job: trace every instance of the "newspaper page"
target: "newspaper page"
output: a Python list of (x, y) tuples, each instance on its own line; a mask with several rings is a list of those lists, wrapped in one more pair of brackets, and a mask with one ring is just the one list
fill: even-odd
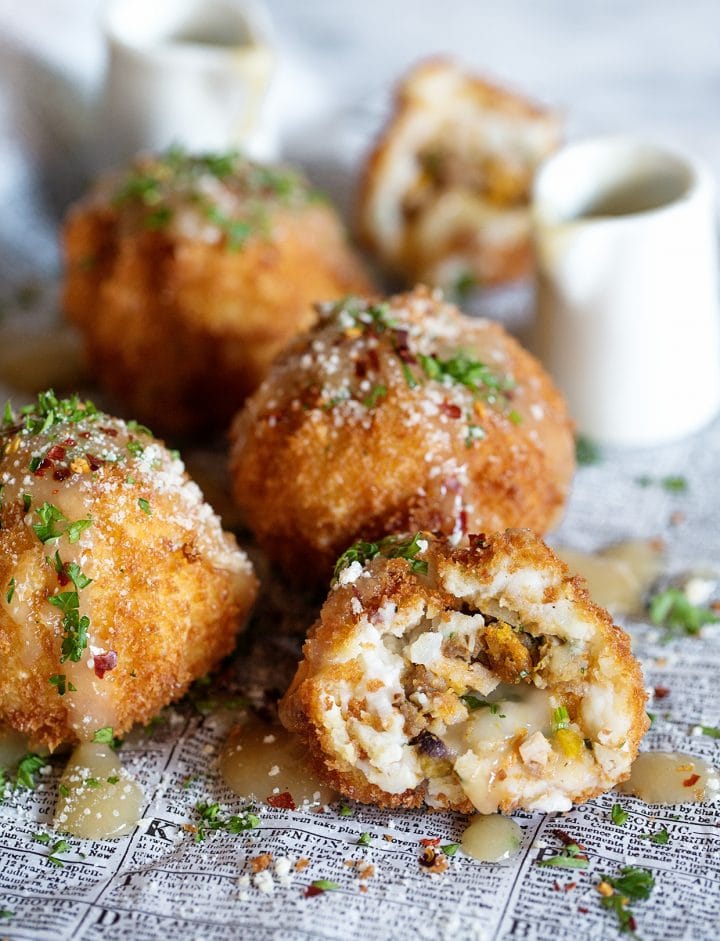
[[(518, 852), (502, 863), (482, 863), (457, 850), (436, 873), (419, 862), (430, 840), (440, 847), (459, 843), (468, 818), (456, 814), (381, 810), (347, 801), (307, 810), (256, 803), (257, 827), (236, 834), (221, 830), (198, 833), (198, 805), (220, 804), (220, 814), (237, 814), (249, 803), (226, 788), (217, 761), (231, 729), (248, 711), (263, 714), (284, 688), (296, 667), (303, 636), (317, 611), (313, 604), (273, 585), (263, 561), (253, 554), (264, 585), (260, 603), (236, 654), (219, 676), (164, 712), (147, 728), (134, 731), (120, 748), (122, 764), (144, 789), (143, 817), (131, 836), (94, 842), (68, 837), (59, 850), (52, 820), (64, 759), (57, 756), (35, 774), (35, 789), (6, 787), (0, 810), (0, 935), (14, 939), (133, 939), (151, 941), (172, 937), (214, 941), (243, 937), (257, 941), (446, 939), (450, 941), (608, 939), (634, 934), (645, 941), (696, 939), (714, 941), (720, 936), (720, 828), (714, 803), (657, 806), (611, 792), (561, 815), (513, 814), (523, 833)], [(587, 552), (628, 538), (659, 538), (666, 545), (665, 585), (694, 573), (711, 601), (718, 598), (717, 571), (720, 564), (720, 422), (692, 438), (661, 449), (626, 452), (606, 451), (597, 464), (579, 468), (564, 524), (552, 535), (553, 543)], [(707, 624), (698, 635), (667, 641), (662, 631), (641, 619), (624, 621), (643, 666), (654, 720), (642, 750), (682, 751), (720, 765), (720, 741), (712, 734), (720, 724), (720, 625)], [(605, 905), (597, 884), (629, 864), (651, 872), (655, 882), (649, 899), (635, 903), (623, 936), (616, 913)], [(188, 455), (190, 468), (231, 527), (234, 522), (224, 479), (208, 470), (223, 466), (217, 453)], [(569, 870), (538, 865), (561, 850), (568, 839), (584, 847), (589, 867)], [(619, 802), (628, 818), (621, 826), (612, 821), (612, 807)], [(684, 486), (667, 489), (661, 481), (680, 474)]]

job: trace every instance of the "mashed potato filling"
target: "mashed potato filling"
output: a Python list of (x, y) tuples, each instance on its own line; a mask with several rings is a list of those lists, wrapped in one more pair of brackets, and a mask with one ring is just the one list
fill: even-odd
[[(396, 797), (421, 788), (425, 804), (438, 808), (470, 806), (485, 814), (517, 807), (546, 812), (568, 810), (579, 796), (606, 790), (628, 774), (637, 747), (639, 714), (637, 672), (623, 672), (623, 661), (598, 625), (598, 608), (564, 588), (569, 576), (558, 561), (545, 567), (519, 565), (510, 552), (497, 552), (479, 579), (468, 566), (434, 554), (430, 548), (427, 571), (416, 576), (422, 599), (406, 597), (380, 618), (363, 582), (377, 576), (366, 569), (355, 581), (355, 622), (341, 648), (323, 670), (320, 712), (315, 716), (329, 732), (337, 770), (350, 765), (372, 786)], [(344, 680), (336, 685), (331, 679), (342, 662)], [(411, 561), (423, 566), (422, 553)]]

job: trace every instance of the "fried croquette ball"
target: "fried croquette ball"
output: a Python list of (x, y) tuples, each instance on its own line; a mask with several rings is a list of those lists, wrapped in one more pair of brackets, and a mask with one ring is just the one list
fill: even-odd
[(468, 532), (497, 531), (508, 526), (524, 526), (543, 533), (560, 517), (574, 468), (574, 439), (564, 402), (537, 361), (495, 323), (467, 317), (424, 287), (379, 303), (351, 300), (324, 307), (319, 324), (281, 356), (234, 424), (232, 462), (235, 496), (262, 548), (291, 576), (326, 582), (338, 554), (356, 539), (374, 540), (388, 533), (426, 529), (460, 538)]
[(66, 270), (63, 300), (66, 315), (83, 333), (88, 364), (97, 381), (133, 414), (168, 433), (182, 434), (224, 426), (263, 377), (272, 359), (295, 334), (314, 323), (313, 301), (369, 290), (368, 278), (351, 249), (336, 213), (295, 171), (258, 165), (234, 153), (194, 157), (175, 149), (161, 155), (138, 157), (127, 169), (105, 176), (90, 195), (71, 208), (64, 226)]
[(302, 736), (314, 765), (332, 787), (355, 799), (384, 806), (429, 807), (490, 814), (497, 810), (564, 811), (626, 779), (648, 725), (642, 675), (626, 634), (590, 599), (583, 585), (541, 540), (526, 530), (510, 530), (492, 537), (472, 537), (468, 548), (453, 548), (448, 541), (423, 534), (356, 545), (339, 560), (336, 580), (303, 649), (304, 658), (279, 710), (284, 726)]
[(167, 704), (183, 695), (192, 681), (210, 671), (232, 648), (256, 595), (256, 580), (249, 562), (185, 472), (181, 460), (141, 426), (105, 415), (77, 397), (59, 399), (50, 391), (17, 415), (7, 408), (0, 430), (0, 659), (0, 722), (29, 736), (32, 742), (53, 748), (61, 743), (91, 740), (98, 729), (109, 727), (120, 736), (136, 722), (145, 723)]
[(518, 95), (467, 73), (451, 61), (437, 59), (419, 64), (405, 77), (397, 92), (395, 110), (368, 161), (359, 198), (360, 235), (387, 268), (411, 284), (420, 281), (450, 289), (475, 284), (495, 284), (526, 275), (531, 267), (529, 195), (536, 168), (560, 143), (561, 125), (557, 115)]

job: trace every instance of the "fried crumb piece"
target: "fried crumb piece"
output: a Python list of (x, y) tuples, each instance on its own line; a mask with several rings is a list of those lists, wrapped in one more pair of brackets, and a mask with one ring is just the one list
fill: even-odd
[(268, 853), (263, 853), (249, 860), (250, 865), (254, 873), (258, 873), (267, 869), (272, 862), (272, 854)]
[(425, 848), (419, 859), (419, 864), (423, 871), (431, 873), (444, 873), (448, 868), (448, 861), (446, 857), (442, 852), (438, 853), (434, 848), (429, 846)]
[(383, 839), (388, 842), (394, 842), (394, 837), (390, 834), (383, 834)]
[(614, 890), (612, 886), (605, 881), (601, 881), (597, 886), (597, 891), (605, 897), (609, 897), (614, 894)]
[(310, 865), (310, 861), (307, 857), (302, 857), (297, 860), (294, 867), (296, 871), (300, 872), (306, 869)]
[(359, 867), (357, 875), (360, 879), (365, 880), (375, 877), (376, 871), (374, 864), (366, 864)]
[(681, 511), (676, 511), (671, 514), (669, 519), (670, 525), (674, 526), (678, 526), (684, 522), (686, 518), (685, 514)]

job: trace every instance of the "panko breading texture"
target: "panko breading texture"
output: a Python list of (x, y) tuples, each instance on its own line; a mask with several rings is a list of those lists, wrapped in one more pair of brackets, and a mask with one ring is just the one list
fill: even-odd
[(411, 284), (420, 281), (446, 288), (471, 283), (492, 284), (527, 275), (532, 265), (529, 208), (531, 186), (537, 165), (560, 144), (560, 123), (558, 116), (511, 92), (464, 72), (453, 62), (435, 58), (414, 68), (398, 87), (395, 110), (368, 161), (359, 197), (359, 226), (362, 237), (387, 268)]
[(355, 799), (384, 806), (429, 807), (489, 813), (499, 810), (564, 811), (627, 778), (647, 723), (642, 675), (626, 634), (590, 599), (583, 585), (539, 538), (521, 529), (489, 537), (471, 537), (469, 548), (453, 549), (448, 542), (422, 533), (403, 542), (392, 538), (371, 548), (359, 546), (340, 561), (337, 580), (303, 649), (304, 658), (279, 710), (284, 726), (302, 736), (317, 770), (334, 788)]
[(425, 529), (455, 536), (521, 525), (543, 533), (557, 520), (563, 508), (574, 467), (574, 438), (564, 401), (538, 362), (496, 323), (466, 317), (425, 288), (376, 304), (351, 300), (324, 308), (319, 325), (295, 342), (274, 364), (268, 377), (237, 418), (233, 428), (232, 470), (235, 496), (262, 548), (292, 577), (319, 581), (326, 580), (339, 553), (356, 539), (377, 539), (390, 532)]
[(96, 730), (110, 725), (121, 736), (136, 722), (145, 723), (165, 705), (183, 695), (193, 680), (209, 672), (232, 648), (254, 600), (257, 586), (251, 565), (185, 473), (182, 462), (140, 426), (109, 417), (76, 399), (58, 400), (50, 393), (42, 394), (32, 412), (6, 417), (0, 429), (0, 482), (2, 489), (0, 540), (0, 722), (28, 735), (33, 743), (55, 747), (61, 743), (91, 739)]
[(253, 164), (233, 154), (192, 158), (174, 151), (159, 157), (138, 158), (125, 172), (106, 176), (89, 196), (71, 208), (64, 226), (66, 269), (63, 304), (68, 318), (83, 331), (89, 367), (102, 387), (111, 391), (130, 413), (167, 432), (178, 434), (224, 426), (262, 379), (272, 359), (295, 334), (314, 323), (313, 302), (371, 289), (367, 276), (348, 245), (340, 221), (331, 206), (318, 198), (298, 174)]

